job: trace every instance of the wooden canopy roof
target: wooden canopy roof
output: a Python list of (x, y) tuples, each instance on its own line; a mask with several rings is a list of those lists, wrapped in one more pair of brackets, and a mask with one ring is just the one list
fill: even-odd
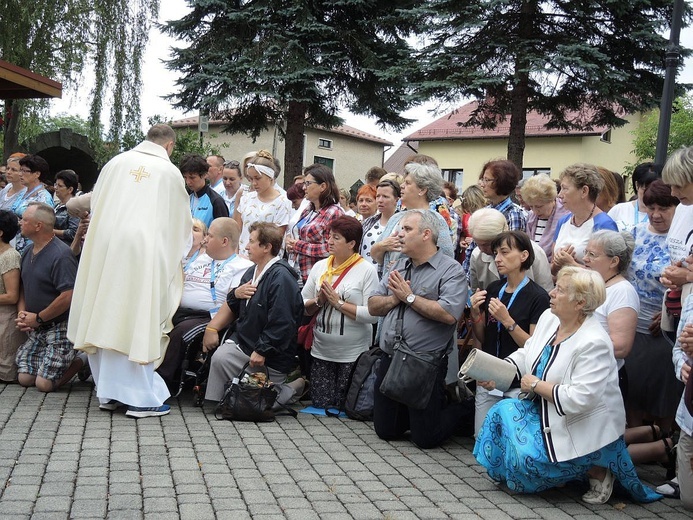
[(62, 84), (60, 83), (0, 59), (0, 99), (54, 98), (58, 98), (62, 97)]

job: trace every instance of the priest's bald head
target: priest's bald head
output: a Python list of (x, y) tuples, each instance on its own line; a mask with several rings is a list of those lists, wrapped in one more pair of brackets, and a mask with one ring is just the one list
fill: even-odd
[(172, 128), (165, 124), (156, 124), (150, 128), (147, 134), (146, 140), (150, 141), (161, 146), (166, 149), (168, 155), (170, 156), (174, 147), (176, 139), (176, 135)]

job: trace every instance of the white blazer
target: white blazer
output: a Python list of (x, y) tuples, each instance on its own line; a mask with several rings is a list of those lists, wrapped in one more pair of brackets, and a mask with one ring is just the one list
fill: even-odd
[[(576, 333), (554, 348), (543, 375), (543, 380), (554, 383), (553, 396), (554, 404), (539, 398), (541, 426), (549, 458), (553, 462), (567, 461), (596, 451), (619, 438), (625, 431), (625, 410), (618, 382), (618, 372), (611, 339), (593, 315), (587, 319)], [(558, 328), (559, 320), (549, 309), (542, 314), (532, 335), (523, 348), (516, 351), (506, 359), (516, 365), (519, 377), (532, 372), (539, 361), (543, 350)]]

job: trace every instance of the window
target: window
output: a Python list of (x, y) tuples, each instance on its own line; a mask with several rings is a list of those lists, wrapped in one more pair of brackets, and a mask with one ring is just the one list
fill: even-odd
[(317, 164), (322, 164), (327, 166), (334, 171), (334, 160), (335, 159), (318, 156), (314, 156), (313, 162)]
[(543, 174), (551, 176), (551, 167), (539, 167), (537, 168), (523, 168), (522, 173), (522, 178), (523, 180), (536, 175)]
[(332, 140), (327, 139), (319, 138), (318, 143), (318, 147), (321, 148), (328, 149), (332, 149)]
[(446, 169), (442, 170), (443, 178), (447, 181), (451, 182), (461, 191), (463, 187), (463, 168), (454, 168), (452, 169)]

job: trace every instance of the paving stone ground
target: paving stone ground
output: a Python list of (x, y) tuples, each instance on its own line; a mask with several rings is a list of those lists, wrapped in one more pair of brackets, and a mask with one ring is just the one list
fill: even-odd
[[(74, 383), (51, 395), (13, 385), (0, 385), (0, 482), (0, 519), (141, 519), (321, 519), (485, 519), (489, 520), (541, 518), (551, 520), (601, 518), (610, 520), (662, 518), (668, 520), (691, 518), (677, 500), (666, 499), (642, 506), (616, 494), (605, 506), (588, 506), (579, 500), (585, 488), (579, 484), (534, 495), (518, 495), (492, 482), (472, 457), (473, 440), (457, 436), (438, 449), (420, 450), (406, 440), (388, 443), (377, 438), (370, 423), (300, 414), (298, 418), (280, 417), (276, 422), (259, 424), (216, 421), (211, 411), (193, 407), (190, 396), (171, 401), (172, 411), (169, 416), (137, 420), (126, 417), (123, 410), (112, 413), (100, 411), (91, 383)], [(658, 486), (664, 479), (664, 470), (656, 466), (639, 467), (642, 480)]]

